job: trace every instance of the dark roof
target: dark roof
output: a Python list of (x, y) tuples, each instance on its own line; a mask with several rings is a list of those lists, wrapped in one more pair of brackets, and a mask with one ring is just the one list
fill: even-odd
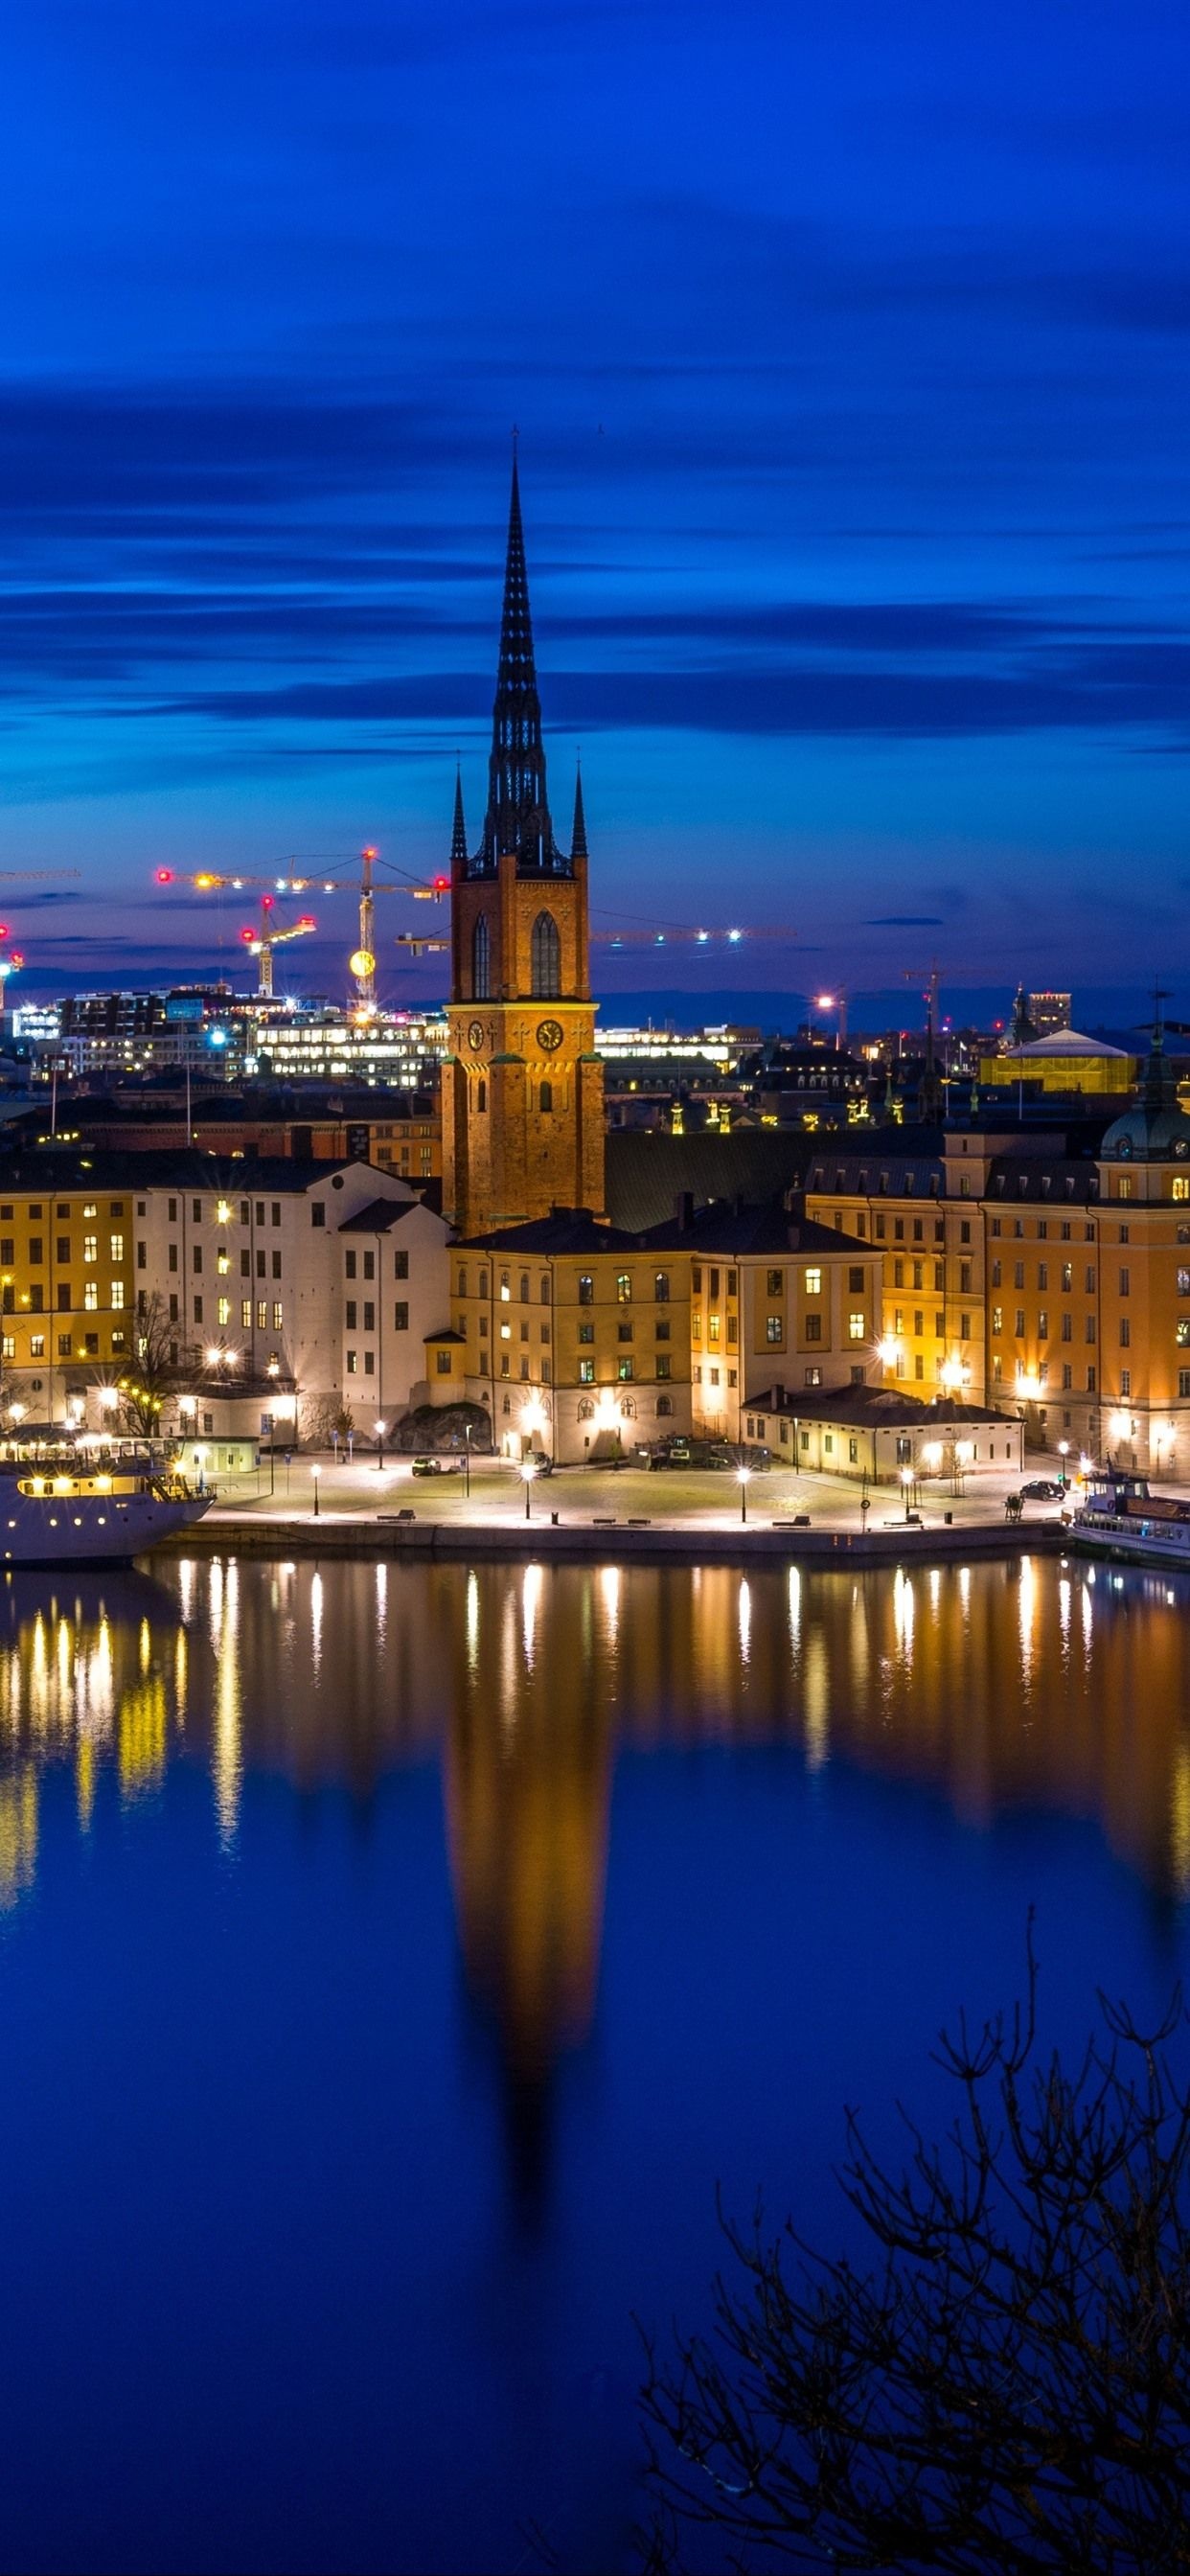
[(654, 1248), (741, 1257), (750, 1254), (770, 1254), (784, 1258), (793, 1253), (879, 1257), (875, 1247), (836, 1228), (788, 1211), (781, 1197), (762, 1204), (712, 1202), (651, 1231)]
[(359, 1158), (346, 1156), (313, 1161), (288, 1157), (242, 1157), (219, 1155), (194, 1148), (179, 1150), (88, 1150), (84, 1144), (8, 1153), (0, 1149), (0, 1191), (42, 1189), (48, 1197), (57, 1189), (91, 1187), (103, 1191), (176, 1186), (179, 1190), (226, 1195), (304, 1193), (337, 1173), (355, 1167)]
[(987, 1201), (1047, 1203), (1057, 1206), (1097, 1201), (1100, 1194), (1099, 1176), (1094, 1160), (1057, 1155), (1032, 1158), (1007, 1154), (994, 1158), (988, 1169)]
[(345, 1219), (336, 1230), (342, 1234), (350, 1233), (375, 1234), (388, 1231), (406, 1220), (421, 1201), (415, 1197), (404, 1200), (377, 1199), (369, 1202), (361, 1209)]
[(445, 1328), (428, 1333), (422, 1337), (425, 1344), (449, 1344), (464, 1345), (466, 1336), (451, 1328)]
[(557, 1209), (547, 1217), (463, 1239), (456, 1248), (523, 1255), (584, 1257), (620, 1253), (626, 1254), (655, 1248), (653, 1234), (647, 1229), (637, 1233), (621, 1231), (598, 1221), (588, 1210)]
[(947, 1397), (930, 1404), (898, 1388), (850, 1384), (831, 1389), (815, 1389), (796, 1393), (779, 1387), (745, 1397), (745, 1409), (785, 1414), (793, 1418), (871, 1429), (947, 1428), (958, 1429), (992, 1423), (1013, 1424), (1018, 1418), (987, 1407), (972, 1406)]

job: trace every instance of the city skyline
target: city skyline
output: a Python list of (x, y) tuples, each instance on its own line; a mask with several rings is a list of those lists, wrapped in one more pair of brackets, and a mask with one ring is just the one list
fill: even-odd
[[(270, 2), (168, 28), (135, 1), (88, 26), (52, 7), (14, 37), (7, 350), (2, 412), (7, 567), (7, 861), (84, 868), (81, 889), (47, 888), (10, 907), (31, 968), (168, 975), (215, 962), (200, 899), (144, 912), (153, 864), (267, 867), (290, 851), (349, 855), (365, 838), (420, 873), (446, 857), (456, 750), (477, 811), (489, 717), (510, 430), (519, 422), (546, 733), (559, 780), (580, 744), (607, 921), (649, 906), (662, 918), (740, 916), (798, 930), (780, 975), (746, 970), (750, 989), (837, 979), (884, 992), (936, 950), (955, 987), (1145, 985), (1176, 933), (1185, 892), (1185, 486), (1174, 434), (1185, 362), (1180, 108), (1187, 36), (1172, 10), (1147, 8), (1126, 53), (1108, 25), (1083, 26), (1074, 63), (1058, 29), (1009, 12), (994, 50), (933, 6), (891, 30), (871, 11), (840, 35), (753, 5), (728, 36), (711, 13), (475, 9), (447, 23), (412, 9), (283, 20)], [(324, 987), (338, 931), (291, 968), (295, 982)], [(626, 994), (654, 983), (645, 963), (603, 980)], [(665, 977), (697, 1002), (700, 968)], [(419, 1001), (435, 989), (425, 964), (405, 987)]]

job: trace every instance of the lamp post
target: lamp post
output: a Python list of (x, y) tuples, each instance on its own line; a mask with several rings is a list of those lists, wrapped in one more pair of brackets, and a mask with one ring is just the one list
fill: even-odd
[(525, 1505), (525, 1516), (527, 1523), (531, 1518), (530, 1506), (531, 1490), (536, 1471), (533, 1461), (528, 1458), (521, 1462), (520, 1473), (524, 1483)]
[(741, 1519), (741, 1525), (747, 1525), (747, 1492), (751, 1471), (747, 1466), (741, 1466), (736, 1470), (740, 1491)]
[(317, 1463), (313, 1463), (311, 1469), (313, 1493), (313, 1516), (318, 1517), (320, 1512), (319, 1491), (319, 1480), (320, 1470)]
[(1063, 1440), (1057, 1444), (1060, 1461), (1060, 1481), (1064, 1491), (1068, 1483), (1067, 1467), (1066, 1463), (1070, 1445), (1067, 1441)]
[(905, 1518), (908, 1523), (910, 1508), (910, 1499), (914, 1481), (914, 1469), (910, 1466), (904, 1466), (901, 1471), (901, 1479), (904, 1497)]
[(382, 1469), (384, 1452), (383, 1447), (387, 1426), (383, 1420), (378, 1420), (375, 1426), (375, 1432), (377, 1444), (377, 1469), (379, 1473)]
[(470, 1494), (470, 1478), (472, 1426), (469, 1420), (465, 1425), (465, 1499), (469, 1502)]

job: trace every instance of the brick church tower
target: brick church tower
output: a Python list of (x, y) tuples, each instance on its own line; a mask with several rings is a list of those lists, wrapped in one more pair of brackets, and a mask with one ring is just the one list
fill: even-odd
[(457, 781), (451, 860), (452, 957), (448, 1052), (442, 1075), (444, 1209), (464, 1237), (547, 1215), (554, 1206), (584, 1207), (601, 1216), (604, 1206), (603, 1067), (594, 1050), (594, 1018), (589, 979), (586, 839), (580, 779), (577, 783), (570, 855), (557, 847), (549, 809), (527, 583), (517, 469), (514, 456), (500, 652), (486, 814), (479, 848), (468, 855), (461, 786)]

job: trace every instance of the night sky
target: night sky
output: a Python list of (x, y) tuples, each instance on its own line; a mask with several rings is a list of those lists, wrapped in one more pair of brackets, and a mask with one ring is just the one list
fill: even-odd
[[(702, 0), (491, 0), (491, 5), (42, 0), (6, 25), (1, 111), (4, 866), (80, 867), (82, 887), (10, 892), (4, 907), (35, 965), (60, 986), (230, 961), (243, 911), (151, 892), (154, 866), (274, 868), (289, 854), (351, 853), (365, 838), (416, 872), (445, 860), (458, 747), (473, 840), (481, 820), (512, 426), (520, 424), (523, 495), (555, 814), (565, 836), (579, 743), (601, 917), (793, 925), (798, 946), (740, 956), (740, 984), (894, 986), (937, 952), (955, 988), (1069, 980), (1086, 995), (1178, 972), (1190, 862), (1187, 409), (1190, 308), (1190, 18), (1183, 5), (1001, 5), (702, 6)], [(347, 897), (317, 907), (333, 939), (290, 951), (285, 981), (339, 991), (353, 924)], [(381, 959), (389, 998), (440, 991), (439, 963), (398, 979), (391, 937), (415, 909), (386, 898)], [(658, 982), (647, 955), (598, 975), (605, 991)], [(675, 956), (664, 982), (725, 981), (723, 966)]]

